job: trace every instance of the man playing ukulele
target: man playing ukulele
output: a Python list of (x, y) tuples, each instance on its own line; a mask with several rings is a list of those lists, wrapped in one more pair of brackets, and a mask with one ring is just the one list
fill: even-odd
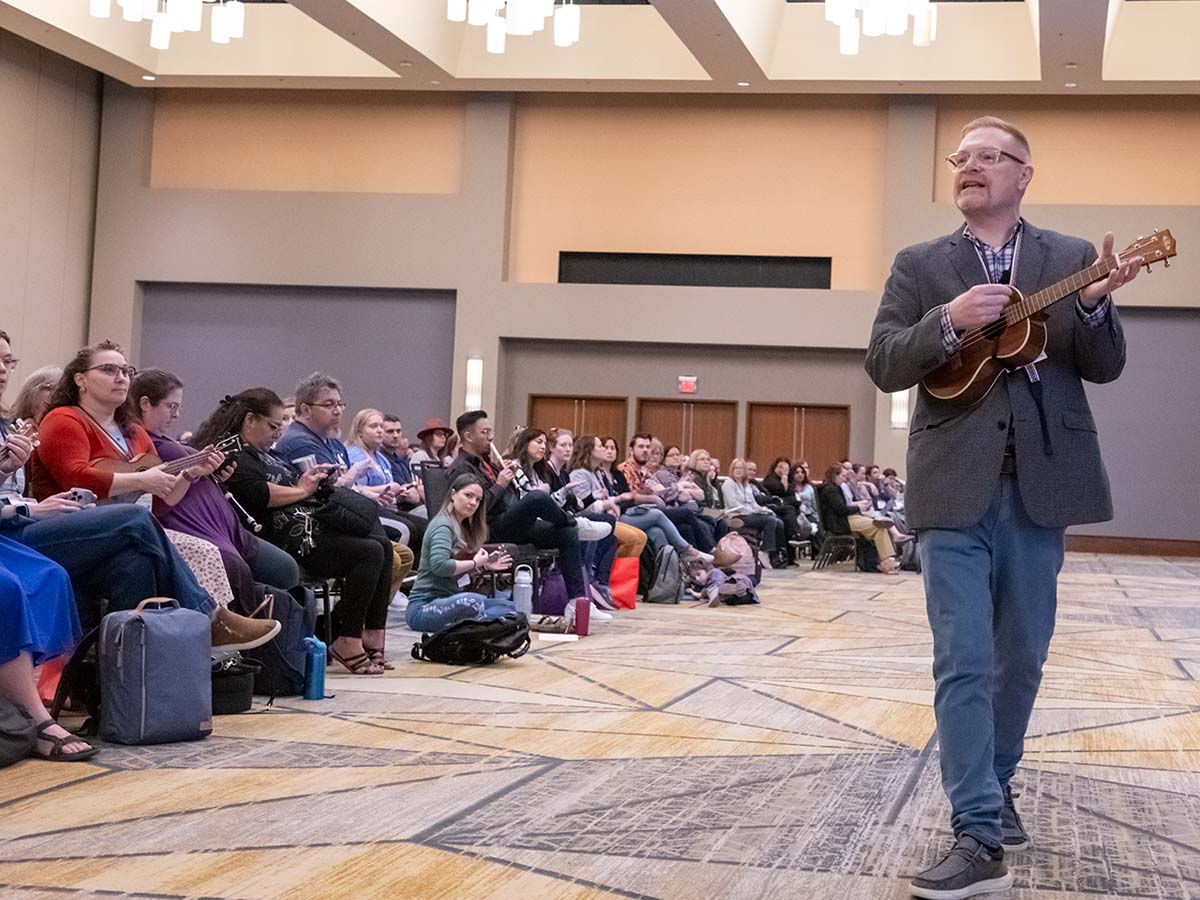
[[(1144, 260), (1136, 256), (1046, 311), (1047, 346), (1037, 361), (1003, 375), (974, 406), (919, 391), (908, 441), (907, 524), (918, 531), (928, 614), (934, 640), (935, 707), (943, 784), (951, 804), (955, 846), (940, 862), (912, 879), (912, 895), (933, 900), (956, 900), (1011, 886), (1004, 854), (1025, 849), (1030, 842), (1013, 803), (1009, 783), (1015, 773), (1055, 623), (1056, 580), (1063, 561), (1065, 527), (1111, 519), (1111, 496), (1083, 380), (1104, 384), (1120, 376), (1125, 360), (1125, 339), (1111, 293), (1135, 277)], [(966, 224), (947, 236), (902, 250), (896, 257), (873, 327), (866, 363), (871, 379), (885, 392), (908, 390), (980, 336), (980, 329), (998, 320), (1010, 298), (1009, 284), (1027, 294), (1088, 267), (1098, 256), (1089, 242), (1038, 228), (1020, 218), (1020, 203), (1034, 173), (1028, 140), (1015, 126), (987, 116), (966, 124), (957, 150), (946, 159), (954, 173), (954, 200)], [(1112, 233), (1102, 242), (1105, 258), (1112, 257)]]

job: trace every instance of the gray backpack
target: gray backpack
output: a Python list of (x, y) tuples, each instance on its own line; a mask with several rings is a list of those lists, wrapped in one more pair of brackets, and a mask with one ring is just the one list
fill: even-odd
[(679, 603), (684, 594), (684, 572), (678, 552), (669, 544), (658, 550), (654, 558), (653, 575), (645, 595), (645, 602), (656, 603)]
[(208, 617), (198, 612), (180, 608), (177, 600), (155, 598), (142, 601), (134, 610), (109, 613), (102, 619), (98, 644), (100, 697), (100, 737), (109, 742), (138, 745), (194, 740), (207, 736), (212, 731), (211, 670), (211, 625)]

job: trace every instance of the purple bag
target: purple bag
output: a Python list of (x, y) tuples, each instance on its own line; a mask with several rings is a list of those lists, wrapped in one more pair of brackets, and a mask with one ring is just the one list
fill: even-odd
[(564, 577), (557, 564), (551, 564), (541, 572), (538, 595), (533, 598), (533, 609), (537, 615), (564, 616), (569, 599)]

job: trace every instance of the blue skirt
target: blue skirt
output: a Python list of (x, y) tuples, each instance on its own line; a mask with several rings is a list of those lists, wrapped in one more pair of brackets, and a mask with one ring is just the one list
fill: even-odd
[(46, 557), (0, 535), (0, 664), (13, 660), (23, 652), (30, 653), (35, 666), (46, 660), (67, 653), (80, 637), (79, 619), (68, 575), (63, 568)]

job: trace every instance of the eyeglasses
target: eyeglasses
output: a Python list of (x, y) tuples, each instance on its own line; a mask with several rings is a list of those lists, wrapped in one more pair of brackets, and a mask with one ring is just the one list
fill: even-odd
[(182, 402), (169, 402), (164, 404), (166, 408), (170, 413), (173, 416), (177, 415), (180, 411), (182, 407)]
[(137, 375), (137, 370), (134, 366), (124, 365), (125, 366), (110, 363), (106, 363), (91, 367), (84, 371), (100, 371), (109, 376), (114, 378), (121, 374), (130, 380)]
[(311, 403), (310, 406), (320, 407), (328, 410), (339, 409), (344, 409), (348, 406), (346, 402), (338, 400), (329, 400), (319, 403)]
[(272, 433), (277, 433), (282, 429), (283, 425), (282, 421), (276, 421), (264, 418), (263, 421), (265, 421), (268, 427)]
[(1023, 165), (1027, 162), (1012, 154), (995, 147), (984, 147), (971, 151), (959, 151), (948, 155), (945, 159), (951, 170), (956, 172), (964, 170), (973, 158), (979, 166), (989, 168), (999, 163), (1001, 157), (1006, 157)]
[(20, 364), (20, 359), (11, 356), (0, 359), (0, 363), (8, 370), (13, 370)]

